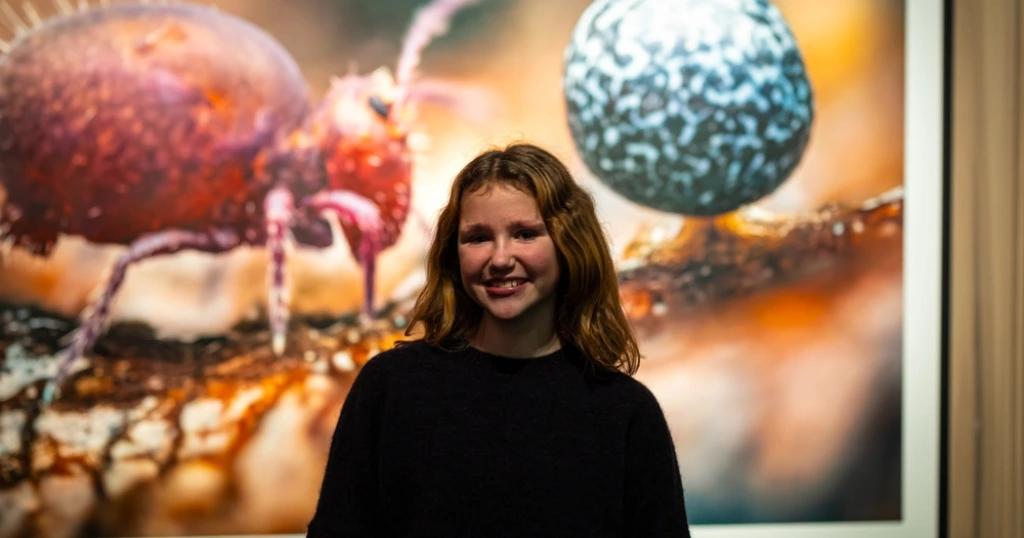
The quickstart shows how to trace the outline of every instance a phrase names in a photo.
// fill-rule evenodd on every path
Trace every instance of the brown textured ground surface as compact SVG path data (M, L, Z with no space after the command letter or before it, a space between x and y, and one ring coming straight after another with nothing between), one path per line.
M156 340L147 326L116 324L99 341L87 367L73 375L56 404L41 409L37 399L43 380L26 383L0 403L0 515L0 535L175 534L246 532L295 532L302 529L313 507L329 440L343 398L360 365L401 336L402 321L387 313L371 324L352 317L339 319L297 319L292 322L286 355L275 358L269 350L269 331L259 323L240 326L225 336L188 343ZM30 360L46 361L56 354L61 337L74 326L71 321L23 306L0 305L0 349L4 349L6 388ZM289 491L288 496L267 496L267 491Z

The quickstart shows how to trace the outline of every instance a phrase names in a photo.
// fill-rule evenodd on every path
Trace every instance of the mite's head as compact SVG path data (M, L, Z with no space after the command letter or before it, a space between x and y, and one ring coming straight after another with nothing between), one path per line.
M288 155L311 157L308 161L317 168L316 172L299 176L316 178L317 182L305 182L298 195L315 195L324 191L342 191L362 197L376 205L380 211L384 229L380 247L387 247L395 241L409 211L411 188L411 153L407 142L410 127L415 119L416 103L426 100L445 101L436 96L446 94L424 83L417 70L423 49L435 38L447 31L450 20L457 11L476 0L433 0L417 12L405 37L394 75L384 67L366 75L350 74L333 80L323 102L310 118L305 129L290 136ZM359 244L360 231L342 223L350 245Z
M389 246L397 239L408 212L411 176L411 155L406 141L411 112L396 99L396 87L389 72L382 68L367 76L348 75L334 80L323 102L310 119L306 134L308 143L315 148L324 183L302 194L316 195L325 191L342 192L358 196L376 205L380 212L383 226L382 246ZM359 245L361 233L356 227L341 223L350 245Z
M319 110L315 113L311 127L313 138L322 140L327 138L340 139L349 144L371 143L380 144L403 140L407 132L407 126L411 119L411 112L399 98L399 91L389 71L382 67L368 75L362 76L352 74L333 79L329 90Z
M373 138L379 141L399 139L403 141L414 112L412 104L419 100L431 98L432 91L421 84L418 69L424 49L437 37L447 32L452 17L461 9L478 0L434 0L417 11L403 41L402 50L397 62L394 76L384 67L365 77L350 75L334 80L319 115L318 124L323 128L332 129L345 138Z

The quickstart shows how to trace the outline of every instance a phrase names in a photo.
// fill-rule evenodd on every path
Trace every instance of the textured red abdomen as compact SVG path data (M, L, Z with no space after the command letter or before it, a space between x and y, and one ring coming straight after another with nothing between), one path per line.
M202 6L121 5L53 19L18 39L9 53L0 59L0 179L7 197L0 221L2 234L35 251L46 253L59 233L76 234L98 243L127 243L145 233L174 228L196 230L217 226L245 229L260 219L262 197L270 186L256 182L251 169L254 156L301 123L308 108L307 87L295 62L267 33L241 20Z

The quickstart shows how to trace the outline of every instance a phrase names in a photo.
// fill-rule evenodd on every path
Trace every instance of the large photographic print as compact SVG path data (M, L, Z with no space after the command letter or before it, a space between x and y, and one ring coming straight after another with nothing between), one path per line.
M558 154L593 197L616 259L623 302L645 357L637 377L656 394L672 430L695 535L909 536L934 526L937 477L939 244L941 240L941 12L937 1L851 0L335 0L142 2L0 1L0 516L0 536L273 534L303 532L315 505L332 432L348 389L366 360L404 337L409 311L424 280L426 249L455 172L482 149L527 140Z

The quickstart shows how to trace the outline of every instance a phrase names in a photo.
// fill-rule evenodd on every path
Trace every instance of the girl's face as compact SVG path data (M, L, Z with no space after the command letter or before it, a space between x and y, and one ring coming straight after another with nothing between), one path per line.
M458 252L462 284L472 299L484 309L484 322L509 321L554 325L555 293L559 277L559 269L555 247L532 196L507 185L494 184L463 195L460 205L460 218L458 234Z

